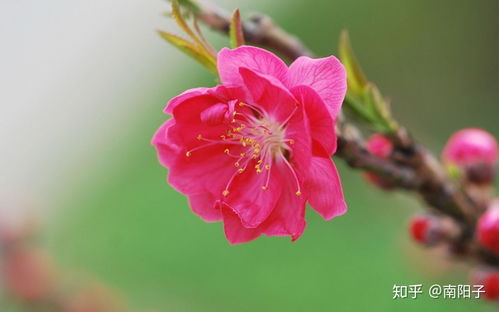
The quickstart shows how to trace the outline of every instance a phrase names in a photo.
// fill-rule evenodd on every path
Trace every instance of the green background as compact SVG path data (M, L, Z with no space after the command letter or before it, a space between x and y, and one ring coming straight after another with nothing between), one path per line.
M142 112L118 127L117 135L104 149L95 151L95 161L85 164L59 187L63 197L46 233L45 243L53 252L61 267L89 273L119 291L134 310L143 311L492 311L496 306L476 300L430 299L426 294L417 299L392 300L392 285L424 284L426 289L432 284L468 284L469 267L443 260L443 256L416 246L407 237L407 221L410 215L420 210L421 202L408 194L383 193L366 184L359 173L348 168L337 158L349 210L345 216L326 222L310 209L307 213L308 228L302 238L292 244L287 238L264 237L248 244L231 246L225 241L221 223L206 224L190 211L184 196L175 192L166 182L166 170L158 164L150 139L157 127L168 117L160 113L167 100L188 88L213 85L213 77L193 61L176 72L164 72L164 81L139 76L140 91L134 99ZM369 78L380 86L383 93L391 98L395 116L418 137L438 153L451 132L463 127L480 126L498 136L499 60L499 25L497 1L402 1L398 0L370 1L274 1L234 1L244 15L251 11L264 11L290 32L297 34L319 57L336 53L340 29L348 28L357 55ZM225 38L212 33L209 38L219 44L226 43ZM174 50L165 43L164 50Z

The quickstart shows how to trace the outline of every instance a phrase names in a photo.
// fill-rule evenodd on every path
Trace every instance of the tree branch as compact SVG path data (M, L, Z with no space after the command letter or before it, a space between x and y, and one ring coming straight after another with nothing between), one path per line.
M256 45L264 46L275 51L291 60L293 60L300 56L311 56L314 54L308 49L294 36L287 33L274 23L271 18L265 15L257 14L253 14L250 18L242 23L243 32L246 40ZM196 18L213 29L225 34L229 34L230 19L231 15L228 12L205 1L200 0L196 2L196 9L195 13Z

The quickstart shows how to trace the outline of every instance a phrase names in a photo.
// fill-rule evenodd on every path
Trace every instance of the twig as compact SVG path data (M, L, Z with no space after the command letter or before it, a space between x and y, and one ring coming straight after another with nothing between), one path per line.
M270 17L259 14L253 14L250 18L242 23L243 32L246 40L252 44L264 46L275 51L284 56L292 60L302 55L313 56L312 52L308 49L294 36L287 33L274 23ZM210 27L225 34L229 34L230 19L231 15L226 11L211 4L205 1L196 1L196 5L198 9L195 13L197 19L198 19Z

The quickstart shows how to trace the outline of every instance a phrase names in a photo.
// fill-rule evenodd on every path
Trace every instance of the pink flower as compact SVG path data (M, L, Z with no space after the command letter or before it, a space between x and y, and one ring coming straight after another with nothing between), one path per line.
M188 196L192 210L204 220L209 222L223 220L226 237L233 244L250 241L261 235L291 236L294 241L301 236L306 225L304 218L306 202L327 220L347 212L342 190L336 167L330 158L336 151L335 121L346 91L346 76L344 68L335 57L316 59L301 57L287 67L283 61L268 51L253 47L243 46L233 50L222 49L217 56L218 69L222 84L213 88L203 88L191 89L169 101L165 112L174 116L161 126L151 142L156 146L160 163L169 169L168 181L175 188Z
M459 167L464 167L483 163L493 167L497 163L499 155L497 141L491 134L481 129L475 128L467 128L459 131L452 135L446 145L442 154L442 157L445 162L451 163Z

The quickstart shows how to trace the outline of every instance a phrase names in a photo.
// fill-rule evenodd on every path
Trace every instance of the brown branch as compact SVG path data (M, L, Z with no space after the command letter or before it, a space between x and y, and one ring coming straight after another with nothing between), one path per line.
M468 259L499 266L499 257L484 250L473 239L473 235L477 218L483 209L482 204L473 200L466 190L458 189L446 175L441 165L436 159L425 147L418 143L401 127L397 133L391 137L395 147L394 157L387 159L381 159L369 153L365 148L362 141L355 133L359 133L354 126L342 124L338 132L338 149L335 155L345 160L351 167L373 172L384 180L397 187L418 193L430 208L452 218L461 229L461 234L458 239L450 243L456 255L466 255ZM255 45L265 46L292 60L303 55L311 56L312 54L297 38L287 33L275 24L269 17L261 15L255 15L247 21L243 22L243 29L246 41ZM230 14L204 1L195 2L199 10L195 13L197 18L210 27L224 33L228 33L230 21Z
M294 36L287 33L274 23L270 17L259 14L252 14L250 18L242 23L243 31L246 41L256 45L264 46L275 51L291 60L303 55L312 56L312 52L308 49ZM229 34L230 20L231 16L228 12L205 1L196 1L197 9L194 14L199 20L213 29L225 34Z

